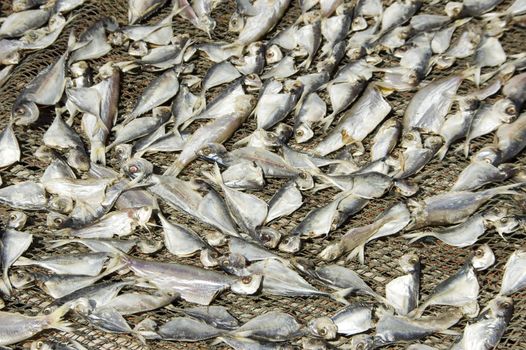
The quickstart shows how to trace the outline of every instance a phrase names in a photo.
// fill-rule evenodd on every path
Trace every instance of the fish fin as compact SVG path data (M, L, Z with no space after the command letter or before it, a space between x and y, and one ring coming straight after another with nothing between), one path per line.
M55 239L57 240L52 240L48 242L50 243L54 243L49 247L53 249L54 248L61 247L65 245L73 242L72 240L66 239Z
M106 148L102 142L93 142L91 145L90 155L90 159L92 163L106 165Z
M49 328L60 330L66 332L72 332L75 330L71 327L71 323L61 319L70 311L70 304L65 304L60 307L49 315L45 316L49 323Z
M11 265L14 266L25 266L34 265L36 262L37 261L21 256Z
M475 70L473 74L473 81L475 84L477 88L479 88L481 80L481 67L477 65L476 67L475 65Z

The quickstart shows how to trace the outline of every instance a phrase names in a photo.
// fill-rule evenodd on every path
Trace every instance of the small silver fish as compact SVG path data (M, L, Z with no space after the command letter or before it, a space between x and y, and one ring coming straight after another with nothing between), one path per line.
M285 313L275 311L271 311L261 315L257 316L244 324L230 333L237 337L245 337L261 340L265 340L273 342L277 342L289 340L297 337L302 334L300 325L293 316Z
M162 7L166 4L167 0L149 0L145 1L137 0L128 0L128 24L134 24L148 16Z
M399 121L395 119L389 119L384 122L375 135L373 140L373 144L370 151L371 155L371 161L382 159L388 156L393 149L396 145L400 136L401 132L401 125Z
M413 253L409 253L402 256L399 260L399 264L405 275L398 277L387 283L385 287L386 299L399 315L406 315L418 306L418 302L420 290L420 277L421 269L419 257Z
M28 181L0 188L0 203L15 209L28 210L44 210L47 204L46 192L43 185L35 182Z

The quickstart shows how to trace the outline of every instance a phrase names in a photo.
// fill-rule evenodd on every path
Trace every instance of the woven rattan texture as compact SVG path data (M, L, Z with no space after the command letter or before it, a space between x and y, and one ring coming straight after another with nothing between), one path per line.
M375 241L366 246L366 265L361 265L353 261L344 265L356 271L379 293L384 293L384 284L401 274L397 267L397 258L410 251L416 251L423 262L422 297L426 296L437 283L457 271L472 248L459 249L431 240L408 245L405 239L396 236ZM127 17L127 0L90 0L71 14L76 16L54 45L44 50L27 54L14 71L10 79L0 90L0 128L8 123L12 103L23 87L42 69L58 58L65 50L68 34L73 29L77 35L103 16L114 16L120 24L125 24ZM259 314L272 310L287 311L303 323L322 315L331 315L342 306L331 300L320 298L289 298L273 296L241 296L225 292L213 303L226 306L240 321L244 322ZM41 109L41 117L38 124L15 128L23 152L22 161L1 174L4 182L8 184L28 179L38 180L46 165L36 159L33 155L53 117L52 110ZM478 274L481 287L480 304L484 305L499 289L504 265L508 256L524 243L525 233L521 230L507 236L506 242L493 231L486 232L480 243L488 243L495 252L496 264L491 268ZM447 191L469 161L451 151L443 161L433 160L413 179L422 187L416 199ZM46 332L41 334L41 338L58 340L75 339L89 349L146 349L134 336L98 332L80 319L74 319L76 327L75 333ZM299 255L320 264L317 254L330 242L342 236L349 228L369 223L388 206L404 199L392 192L382 199L374 200L360 213L353 217L347 224L324 239L317 239L307 242ZM189 33L192 39L198 41L233 41L232 33L227 32L229 18L235 7L234 0L227 0L212 14L218 23L211 39L179 17L174 18L174 32ZM497 349L526 349L526 291L513 296L516 304L513 318ZM123 74L120 103L120 115L130 111L137 98L155 75L146 71L138 74ZM330 189L312 194L304 193L305 205L292 215L274 222L271 226L287 233L313 208L327 203L334 194ZM51 299L35 288L17 292L13 300L6 302L6 310L34 314L43 309ZM33 212L27 230L36 236L35 242L26 255L31 256L50 255L61 251L46 249L44 243L52 232L45 226L45 214ZM500 39L508 55L524 51L525 30L512 28ZM224 346L207 343L178 343L149 340L148 347L159 349L204 349ZM212 228L201 225L185 215L172 210L161 202L162 211L170 214L170 219L189 226L199 233L204 233ZM400 118L413 92L391 94L387 99L393 108L392 115ZM109 61L125 61L131 58L123 48L114 48L110 54L100 59L88 62L95 68ZM210 164L195 160L180 176L185 179L199 177L202 172L210 170ZM147 317L164 321L176 313L166 310L160 310L126 318L133 325ZM153 162L159 171L167 166L175 158L175 154L146 154L146 158ZM198 258L190 259L175 258L164 249L147 258L162 261L175 261L200 265ZM425 339L426 344L445 350L452 342L453 336L435 335ZM430 80L464 70L470 60L461 60L448 70L432 72L426 79ZM296 0L291 6L277 28L283 28L294 21L300 13ZM237 132L227 146L247 135L255 129L255 123L252 119ZM257 194L267 200L283 183L279 181L270 180L263 191ZM498 198L486 206L507 206L515 212L520 212L520 203ZM194 61L198 75L202 76L211 63L202 57ZM432 6L424 4L421 13L440 13L444 6L444 1ZM151 231L139 230L135 234L158 240L162 237L158 228ZM168 6L148 20L152 23L157 22L170 11ZM477 148L491 141L491 136L475 140ZM292 146L298 149L307 149L320 140L318 136L310 144ZM1 1L2 13L9 13L9 1ZM460 91L461 95L474 87L465 82ZM5 219L8 208L0 206L0 218ZM516 162L526 164L526 156L521 156ZM464 321L452 329L462 331ZM393 349L405 348L404 344L386 348ZM384 55L386 65L390 64L390 56ZM184 307L190 305L182 301L179 306ZM109 154L110 165L116 167ZM211 90L211 95L219 90ZM309 281L321 289L314 281Z

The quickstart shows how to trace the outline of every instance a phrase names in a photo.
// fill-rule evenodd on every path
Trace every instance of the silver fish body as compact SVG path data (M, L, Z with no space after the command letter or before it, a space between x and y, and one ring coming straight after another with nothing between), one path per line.
M0 169L11 165L19 161L20 161L21 153L19 145L15 134L13 129L11 125L8 125L0 134Z

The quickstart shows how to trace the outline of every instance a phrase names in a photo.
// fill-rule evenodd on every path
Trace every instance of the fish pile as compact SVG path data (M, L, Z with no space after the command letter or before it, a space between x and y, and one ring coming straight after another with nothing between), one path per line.
M60 56L18 90L9 115L3 116L0 137L0 207L5 224L0 230L0 308L10 305L26 290L36 290L48 300L38 314L19 313L11 306L0 312L0 347L31 341L31 349L86 349L73 339L66 345L43 337L59 332L72 335L81 324L101 331L134 337L147 345L159 341L221 343L234 349L343 348L362 350L402 344L413 350L434 348L418 342L441 332L449 349L466 350L493 349L504 335L514 312L514 297L526 288L526 246L512 245L504 268L492 272L500 275L500 291L480 306L480 273L500 262L482 235L494 235L506 245L506 236L525 227L521 206L525 199L526 169L517 158L526 146L526 51L511 53L500 43L510 30L526 30L526 0L466 0L432 5L420 0L300 0L297 4L284 0L127 0L128 23L109 17L93 18L87 29L74 33L77 16L89 0L14 0L0 27L0 86L6 85L25 57L65 39ZM257 305L260 294L286 298L324 298L341 307L337 312L313 315L308 321L276 308L240 322L235 311L215 302L222 295L235 294ZM385 283L380 294L349 266L358 263L367 271L367 244L394 235L407 239L396 277ZM417 241L468 249L467 258L435 284L429 295L420 295L423 271ZM446 157L467 158L469 163L446 189L421 189L420 172L431 163L445 162ZM123 80L153 75L130 108L121 104ZM233 7L227 29L235 39L228 42L214 40L219 29L214 13L221 6ZM396 201L361 226L352 221L363 209L391 195ZM9 174L26 157L41 165L35 178L20 181ZM36 146L26 144L28 130L36 126L46 129ZM306 246L315 240L322 248L316 257L308 257ZM100 60L116 50L126 51L126 60ZM306 197L328 198L306 211ZM405 110L394 105L392 96L408 98ZM44 215L47 228L41 232L32 224ZM262 194L278 182L279 187L269 199ZM149 317L157 309L165 310L162 317ZM516 203L512 209L502 205L502 199ZM130 315L138 315L142 321L132 323ZM159 163L158 153L170 162Z

